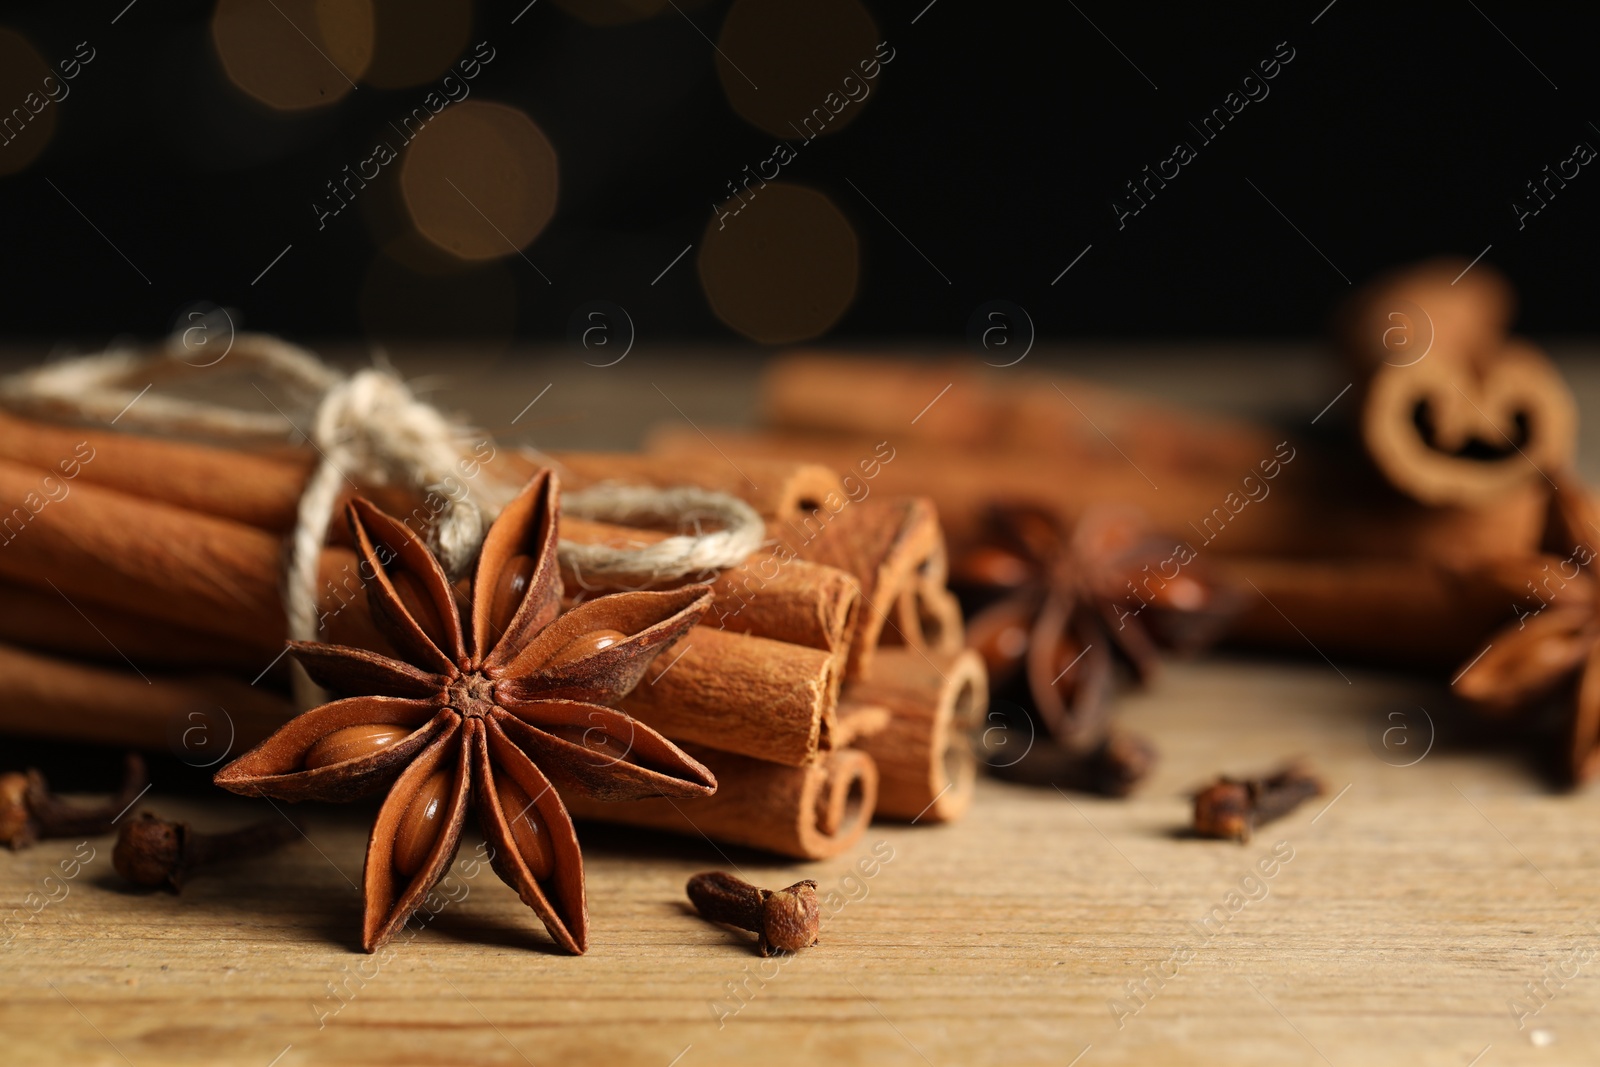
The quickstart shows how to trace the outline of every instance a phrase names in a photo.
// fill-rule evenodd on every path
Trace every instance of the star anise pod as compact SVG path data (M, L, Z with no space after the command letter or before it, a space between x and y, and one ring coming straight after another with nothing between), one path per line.
M389 788L370 835L364 877L363 946L372 952L396 933L452 864L469 807L493 851L493 868L537 914L555 941L573 954L586 949L588 916L581 853L570 817L554 786L603 800L709 796L717 786L710 771L651 729L609 706L633 689L656 654L692 627L709 606L709 589L700 584L669 591L621 593L588 601L559 616L562 588L557 561L558 489L554 474L541 470L489 528L469 588L458 594L422 540L403 523L359 498L348 506L374 620L401 658L353 648L295 641L292 652L314 680L343 696L295 718L216 776L217 783L235 792L291 800L345 801Z
M993 688L998 692L1025 680L1027 696L1059 746L1074 754L1089 753L1104 741L1115 651L1127 661L1141 684L1158 673L1158 646L1192 652L1216 637L1237 603L1236 591L1213 584L1194 560L1194 550L1154 536L1136 511L1114 506L1091 508L1069 531L1050 511L1029 505L1003 505L991 510L989 539L955 561L951 584L986 602L971 615L967 625L968 643L985 656Z
M1561 479L1553 493L1542 547L1544 552L1564 557L1546 570L1538 590L1527 584L1540 606L1517 612L1518 620L1490 636L1485 649L1459 671L1454 687L1464 698L1492 717L1523 713L1558 697L1566 727L1561 775L1577 786L1600 776L1600 581L1582 570L1596 559L1595 541L1600 535L1600 509L1585 488L1569 479Z

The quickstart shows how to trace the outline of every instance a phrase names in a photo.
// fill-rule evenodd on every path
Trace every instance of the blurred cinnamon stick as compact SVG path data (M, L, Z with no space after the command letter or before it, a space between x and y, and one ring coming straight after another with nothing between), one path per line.
M1482 648L1485 637L1520 613L1537 610L1541 601L1554 605L1580 603L1595 596L1595 582L1587 572L1561 576L1559 557L1532 556L1458 569L1424 559L1304 561L1262 558L1214 559L1220 579L1236 583L1247 596L1229 632L1229 641L1249 647L1351 658L1368 664L1454 669Z
M1363 286L1344 313L1340 342L1355 373L1358 437L1384 479L1409 497L1430 505L1488 506L1528 487L1543 492L1572 465L1576 451L1577 411L1573 394L1547 356L1527 341L1508 335L1516 298L1508 281L1490 265L1445 259L1404 268Z
M55 655L120 666L130 660L142 669L166 670L204 667L256 677L266 665L263 649L216 635L87 602L70 603L58 594L0 582L0 642Z
M1243 555L1392 557L1406 555L1465 561L1526 553L1537 548L1548 493L1533 483L1513 487L1491 505L1430 507L1404 496L1364 469L1320 460L1294 443L1282 438L1247 464L1229 468L1203 468L1174 473L1153 466L1138 469L1122 458L1060 462L1034 452L961 449L932 441L898 446L893 461L881 464L871 492L931 498L949 542L960 550L982 542L991 507L997 502L1028 502L1050 509L1064 524L1072 525L1092 506L1115 502L1140 508L1158 531L1199 551ZM869 438L849 439L779 431L757 432L718 429L721 446L747 456L787 456L846 467L872 445ZM649 446L665 457L695 455L708 448L700 435L670 427L652 433Z
M168 750L187 727L191 712L214 724L219 708L231 725L233 750L242 751L259 742L295 713L288 701L269 691L232 679L212 676L142 676L131 671L89 665L0 645L0 734L96 743L156 751ZM229 738L207 739L221 750Z
M1038 374L1023 368L983 371L968 358L913 362L868 356L799 351L775 358L763 378L761 403L766 422L777 429L869 440L891 436L891 445L934 443L962 450L1029 453L1061 463L1105 462L1147 464L1172 471L1247 468L1271 451L1277 439L1267 429L1242 421L1212 416L1092 382ZM837 467L848 475L864 477L871 467L858 471L860 460L874 456L871 451ZM1093 424L1072 410L1093 412Z

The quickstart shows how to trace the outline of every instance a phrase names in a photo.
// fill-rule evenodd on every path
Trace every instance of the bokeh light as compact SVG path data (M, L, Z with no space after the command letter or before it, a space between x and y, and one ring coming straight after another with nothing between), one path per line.
M0 175L16 173L24 169L35 160L51 140L56 124L58 103L50 95L65 100L72 90L72 83L61 79L46 63L25 37L10 29L0 27L0 99L7 110L0 112Z
M373 59L361 81L378 88L393 89L420 85L442 77L466 48L472 31L474 12L472 0L385 0L375 9L376 35Z
M801 5L779 0L736 0L723 21L716 59L718 75L729 102L740 116L770 134L788 140L837 132L854 121L877 88L882 69L875 52L880 39L874 21L858 0L815 0ZM802 124L815 115L809 127Z
M709 224L697 259L701 283L713 311L727 326L755 341L772 344L791 343L815 338L830 329L853 302L859 284L859 250L857 237L848 220L825 194L809 188L775 181L751 190L743 201L736 199L722 206Z
M355 88L355 82L364 76L374 55L375 23L372 0L219 0L211 21L212 40L227 76L242 91L273 109L292 111L321 107L338 101Z
M538 126L521 110L504 104L469 100L446 109L422 128L405 152L401 167L401 192L413 223L423 236L451 254L466 260L482 260L517 254L537 237L554 213L558 188L557 153Z

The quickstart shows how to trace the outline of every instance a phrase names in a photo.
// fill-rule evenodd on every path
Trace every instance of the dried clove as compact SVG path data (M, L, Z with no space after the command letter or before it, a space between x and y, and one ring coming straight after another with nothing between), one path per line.
M110 833L116 822L149 786L145 765L139 754L129 753L125 758L124 780L119 792L100 805L82 806L64 800L52 793L44 775L36 769L0 774L0 842L15 851L28 847L40 839L96 836Z
M176 894L195 872L218 863L261 855L288 843L300 832L298 827L284 819L262 821L228 833L206 834L195 830L186 823L166 820L142 810L136 818L123 825L113 852L113 866L120 875L136 885L149 888L166 888Z
M1291 764L1267 776L1250 778L1219 777L1218 781L1194 794L1194 831L1199 837L1231 839L1247 843L1255 828L1288 814L1305 801L1324 792L1324 785L1301 764Z
M690 878L686 887L689 898L703 918L754 932L759 935L758 949L762 957L796 951L817 944L820 915L815 880L804 880L777 891L757 887L725 872L704 872Z

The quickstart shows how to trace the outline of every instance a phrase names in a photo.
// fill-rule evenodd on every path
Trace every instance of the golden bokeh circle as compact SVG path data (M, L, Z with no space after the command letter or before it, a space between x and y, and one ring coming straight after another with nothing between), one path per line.
M473 0L386 0L375 8L375 43L373 59L361 81L376 88L391 89L418 86L443 77L466 49L472 32L474 13Z
M517 254L537 237L554 213L558 189L558 165L555 150L539 127L522 110L500 103L471 100L446 108L426 125L406 149L400 173L402 195L416 230L439 247L464 260L482 260Z
M776 181L752 190L743 203L736 199L723 206L708 225L698 257L700 282L714 313L726 325L754 341L772 344L790 343L812 339L828 331L851 305L859 289L859 244L851 224L828 196L813 189Z
M719 78L730 104L741 117L770 134L788 140L837 132L853 121L875 93L882 64L877 61L878 28L859 0L811 0L803 5L781 0L735 0L723 22L715 61Z
M0 114L0 176L20 172L33 162L50 142L55 128L57 104L50 94L62 99L69 98L73 87L50 68L26 38L9 28L0 28L0 99L9 110ZM46 78L52 79L47 87Z
M365 73L374 56L375 26L373 0L218 0L211 22L212 42L228 79L243 92L275 110L294 111L323 107L344 98Z

